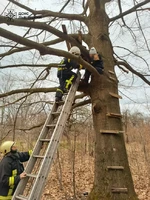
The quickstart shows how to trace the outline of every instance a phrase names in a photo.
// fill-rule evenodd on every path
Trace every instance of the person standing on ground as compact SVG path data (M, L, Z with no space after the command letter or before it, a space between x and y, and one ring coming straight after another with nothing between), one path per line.
M22 163L28 161L32 152L32 150L31 150L27 152L18 152L14 141L5 141L0 147L0 152L4 154L4 156L0 162L0 200L11 200L14 192L20 180L26 177L26 173L24 171L24 167Z

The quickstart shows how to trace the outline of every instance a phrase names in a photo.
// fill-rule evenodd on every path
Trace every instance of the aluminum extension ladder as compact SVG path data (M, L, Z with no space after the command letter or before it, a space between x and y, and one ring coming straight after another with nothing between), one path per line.
M66 123L71 111L72 104L74 100L77 89L79 84L80 78L80 74L78 71L78 75L77 78L75 82L71 87L67 96L66 97L65 102L55 103L54 103L51 111L45 122L35 146L33 150L33 153L29 160L29 161L26 167L25 172L27 173L27 177L21 180L17 187L17 188L13 196L12 200L40 200L45 184L47 178L52 164L56 153L58 148L59 142L61 138L63 132L65 128Z

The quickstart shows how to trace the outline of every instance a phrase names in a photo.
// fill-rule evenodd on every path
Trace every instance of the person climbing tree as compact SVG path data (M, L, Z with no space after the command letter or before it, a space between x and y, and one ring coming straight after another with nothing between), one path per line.
M12 196L20 180L26 177L26 173L24 171L24 167L22 163L28 161L30 156L32 152L32 150L31 150L27 152L18 152L16 147L15 142L11 141L5 141L0 147L0 152L4 154L4 156L0 163L0 200L11 200L12 198Z
M98 74L103 74L104 69L103 64L103 62L101 58L100 53L99 55L94 47L92 47L89 51L89 55L91 59L91 60L90 64L100 73ZM85 71L84 78L82 81L85 83L89 83L88 82L91 75L91 72L86 69Z
M83 67L76 62L70 59L66 58L64 58L60 64L61 64L59 68L58 69L57 76L59 79L60 86L57 88L55 97L55 101L57 102L62 101L62 99L64 92L68 92L69 89L72 83L76 80L77 76L77 74L71 70L74 69L80 69ZM79 56L81 55L81 51L80 50L77 46L73 46L70 50L69 52L74 55Z

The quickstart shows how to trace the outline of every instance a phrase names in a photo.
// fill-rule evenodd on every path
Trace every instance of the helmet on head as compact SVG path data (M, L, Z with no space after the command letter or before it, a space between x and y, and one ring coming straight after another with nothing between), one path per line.
M89 51L89 55L90 54L92 55L97 54L97 52L95 48L96 47L92 47Z
M0 147L0 152L4 153L5 154L10 152L11 151L11 147L16 143L13 141L6 141L2 143Z
M77 56L81 55L81 51L80 50L77 46L75 46L71 47L72 48L68 51L72 54L77 55L79 55Z

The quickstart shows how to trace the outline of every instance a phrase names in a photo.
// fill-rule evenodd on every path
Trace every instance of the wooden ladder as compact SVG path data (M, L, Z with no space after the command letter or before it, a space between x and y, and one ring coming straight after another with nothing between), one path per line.
M40 200L45 184L47 178L54 159L59 145L60 140L66 125L66 123L71 112L72 104L74 100L77 89L79 84L80 79L80 75L78 72L78 76L75 83L72 85L67 96L65 100L65 102L62 102L58 103L54 102L52 109L45 122L38 139L34 148L33 153L26 167L25 172L27 173L27 177L26 178L21 180L13 196L12 200Z

